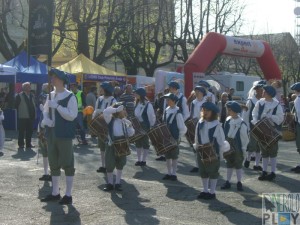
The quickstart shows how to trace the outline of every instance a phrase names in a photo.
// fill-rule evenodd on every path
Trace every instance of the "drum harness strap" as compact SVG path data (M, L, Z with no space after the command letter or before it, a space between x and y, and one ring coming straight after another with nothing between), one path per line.
M109 125L110 127L111 125L110 129L112 130L111 133L112 133L111 135L109 131L108 138L108 144L110 147L115 140L115 136L113 134L113 125L115 121L113 118ZM124 135L125 138L128 144L129 147L129 145L128 136L129 138L128 133L126 127L126 125L124 121L122 121L122 128Z
M102 103L103 105L104 97L100 102L100 100L99 98L98 102L99 100L98 109L101 109ZM109 106L111 106L114 100L114 98L112 98L110 104L111 105L107 105L110 103L106 102L105 108L103 109L105 109Z
M240 124L236 124L233 126L235 126L233 130L232 131L231 133L230 131L230 120L229 120L227 125L226 123L224 130L225 134L227 134L227 140L235 151L237 150L236 147L234 140L237 133L241 128L241 127L244 123L246 127L247 126L245 122L243 121L242 120Z

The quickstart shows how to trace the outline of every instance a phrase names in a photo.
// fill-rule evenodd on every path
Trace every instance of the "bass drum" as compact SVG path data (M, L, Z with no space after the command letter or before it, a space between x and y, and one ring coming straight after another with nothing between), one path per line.
M100 114L93 119L90 124L90 129L92 133L93 134L97 136L103 141L105 141L107 139L108 133L108 126L102 114Z

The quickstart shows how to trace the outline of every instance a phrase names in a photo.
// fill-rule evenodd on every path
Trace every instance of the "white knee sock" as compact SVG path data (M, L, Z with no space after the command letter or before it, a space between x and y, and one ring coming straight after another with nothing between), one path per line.
M271 172L274 172L275 174L276 170L277 162L277 157L273 158L270 158L271 166Z
M269 158L262 158L263 170L263 171L267 172L268 165L269 161Z
M257 154L256 152L255 159L255 166L259 166L261 158L261 154L258 152Z
M142 154L142 148L136 148L138 160L140 163L142 160L141 156Z
M44 173L46 175L48 175L48 157L43 157L43 161Z
M59 182L60 176L52 176L52 195L58 195L59 193Z
M122 174L122 170L116 170L116 182L114 183L119 184L120 184Z
M72 194L73 180L74 176L66 176L66 190L65 195L70 197L71 196L72 196L71 192Z
M171 159L167 159L166 161L167 165L168 175L172 175L172 171L171 173L172 169L172 160Z
M176 175L177 167L177 159L175 160L174 158L172 161L172 175Z
M213 194L215 193L217 183L217 179L210 179L210 193Z
M194 153L195 157L196 167L199 168L197 157L197 153Z
M112 172L108 173L107 171L107 180L108 184L113 184L113 173Z
M241 182L242 178L242 176L243 170L241 169L236 169L236 174L238 183L239 182Z
M227 168L227 181L229 181L230 182L232 177L233 171L233 169L231 168Z
M105 162L105 152L103 151L101 151L101 159L102 167L106 168L104 167L106 167Z
M247 152L247 159L245 160L250 161L251 160L252 152Z
M142 161L145 162L146 162L149 149L143 149L143 154Z
M203 192L206 192L207 194L208 190L209 180L208 178L202 178L203 188Z

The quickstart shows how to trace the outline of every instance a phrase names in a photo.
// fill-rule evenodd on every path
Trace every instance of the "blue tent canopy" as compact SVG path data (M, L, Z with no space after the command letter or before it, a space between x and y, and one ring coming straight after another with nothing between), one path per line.
M4 64L5 65L14 67L17 71L16 82L19 83L28 82L40 84L48 82L48 72L47 65L35 59L34 57L30 56L29 60L28 62L28 54L24 51L22 51L19 55ZM76 76L71 74L68 74L70 82L76 82ZM28 63L29 61L29 66L28 67Z

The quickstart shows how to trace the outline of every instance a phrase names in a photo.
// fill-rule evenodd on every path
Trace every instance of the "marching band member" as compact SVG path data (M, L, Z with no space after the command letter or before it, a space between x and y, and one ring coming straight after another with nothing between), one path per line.
M126 110L124 107L123 102L118 102L111 106L107 107L103 112L104 119L108 125L109 130L108 139L108 143L106 146L105 156L106 155L105 162L106 160L107 182L106 186L103 191L110 191L114 189L118 191L122 191L121 185L120 180L121 182L122 171L126 163L126 156L116 156L115 152L116 150L112 144L114 140L122 139L130 137L134 135L135 131L130 121L126 119ZM115 186L113 186L113 172L116 167L116 177Z
M253 129L253 124L251 123L252 117L252 113L256 103L262 96L263 90L263 84L258 83L253 86L249 92L249 97L246 103L246 105L248 109L247 111L244 111L242 116L244 121L247 125L249 130ZM244 168L249 168L250 163L252 154L255 152L255 165L253 166L253 170L262 171L262 167L259 165L261 158L260 149L258 143L251 133L250 134L250 140L247 149L247 157L244 163Z
M138 119L141 124L143 129L148 132L150 129L150 127L154 126L156 119L155 113L152 105L146 98L146 90L143 88L138 88L138 89L134 91L135 95L136 103L134 113L135 115ZM146 164L146 160L148 153L150 145L149 140L149 138L146 134L144 137L136 141L135 143L138 159L138 161L134 164L137 166L145 166Z
M228 160L226 160L227 170L227 180L220 189L227 189L231 188L231 183L230 183L234 169L236 170L237 182L237 191L243 191L243 187L241 182L242 178L242 166L248 143L249 143L248 133L248 129L246 124L243 120L239 115L242 111L241 107L236 101L230 101L226 103L228 113L228 116L225 123L224 130L225 136L231 147L234 151Z
M166 100L168 107L167 107L163 116L163 121L167 123L168 129L169 129L172 136L177 142L179 145L179 139L186 133L187 129L184 123L184 120L181 111L180 111L178 106L176 106L176 102L179 100L177 96L173 93L169 93L169 94L163 96L167 99ZM178 147L174 150L168 151L165 155L166 159L168 174L166 174L163 178L163 180L169 180L176 181L177 179L176 170L177 172L177 164L179 152L179 147Z
M201 145L207 144L209 143L213 144L214 151L218 157L220 150L223 151L228 149L228 144L225 140L224 132L221 124L218 120L218 113L219 111L217 106L211 102L204 102L202 108L201 117L196 127L194 148L197 149ZM199 170L203 185L203 190L198 196L199 199L207 199L207 200L216 198L215 191L219 174L220 161L219 158L215 161L205 165L201 159L201 155L197 151L197 157L199 166ZM210 181L210 192L208 189L209 183Z
M200 119L201 110L203 103L207 101L206 96L206 89L200 86L196 86L194 89L195 94L196 98L191 102L190 113L190 118L194 119L195 118ZM196 151L194 150L195 155L195 159L197 167L194 167L190 172L194 173L199 171L199 167L198 164Z
M251 122L255 125L260 120L265 117L269 118L277 127L280 126L283 121L284 117L283 111L281 106L279 102L274 98L276 96L276 92L275 88L271 86L266 85L262 87L264 88L262 99L258 100L253 110L252 115L253 118ZM262 181L267 180L272 181L276 176L275 172L276 172L277 157L278 149L278 142L269 148L265 146L260 142L258 142L261 151L262 157L263 169L262 174L257 178ZM271 172L269 175L267 172L268 165L270 160L271 166Z
M296 145L297 151L300 155L300 82L298 82L294 84L289 88L294 91L297 96L295 100L294 101L294 111L296 126ZM291 171L293 171L296 173L300 173L300 165L299 163L296 167L291 169Z
M100 114L108 107L115 103L116 103L116 99L113 96L114 89L110 82L102 82L100 86L100 96L97 100L95 105L95 109L93 115L92 114L92 119L93 119ZM96 170L98 173L105 173L106 171L105 158L105 143L99 136L98 139L98 145L100 149L101 159L101 163L100 167Z
M78 111L77 100L73 93L64 88L64 85L68 83L68 78L65 73L56 69L51 69L50 73L52 85L56 88L50 93L51 97L51 101L48 97L44 106L44 117L42 121L42 126L48 126L47 132L48 156L52 179L52 193L43 199L40 200L43 202L54 201L61 200L58 202L63 205L72 204L72 195L71 195L75 171L74 164L74 155L72 141L75 136L76 119ZM65 171L66 179L66 189L65 196L60 200L59 185L59 181L61 173L61 168Z
M206 93L207 101L213 102L212 103L216 104L216 98L214 94L208 90L210 88L210 84L206 81L204 80L200 80L198 83L198 85L204 87L206 89L207 95Z

